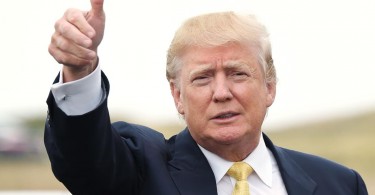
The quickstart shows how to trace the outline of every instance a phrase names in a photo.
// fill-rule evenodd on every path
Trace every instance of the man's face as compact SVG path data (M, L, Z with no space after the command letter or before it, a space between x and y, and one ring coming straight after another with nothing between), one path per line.
M255 55L250 48L245 47L235 44L228 44L224 46L210 48L194 47L187 49L182 57L183 64L179 76L179 87L171 83L171 88L177 109L184 117L191 134L196 142L207 149L213 151L217 145L249 145L249 142L253 142L258 143L261 127L268 107L272 105L275 95L275 83L269 84L265 83L264 73L262 68L259 64Z

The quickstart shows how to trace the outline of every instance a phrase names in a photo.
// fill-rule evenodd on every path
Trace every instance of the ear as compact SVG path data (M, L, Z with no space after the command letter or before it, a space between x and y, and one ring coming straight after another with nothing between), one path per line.
M171 93L173 97L175 105L176 108L178 112L182 115L184 115L183 103L182 100L181 96L181 92L180 88L176 85L176 81L175 80L171 80L170 83L170 87Z
M275 99L276 93L276 82L268 82L270 83L266 83L267 89L266 99L266 103L267 107L270 107L273 103Z

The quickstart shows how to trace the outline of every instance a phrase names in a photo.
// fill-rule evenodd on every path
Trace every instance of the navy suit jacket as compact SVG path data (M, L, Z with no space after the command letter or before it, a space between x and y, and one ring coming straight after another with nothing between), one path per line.
M56 177L60 181L74 194L99 194L108 195L112 194L147 195L217 195L215 178L207 160L191 136L188 129L166 140L162 134L147 127L123 122L119 122L111 124L107 107L107 100L103 101L95 110L80 116L68 116L58 108L50 92L48 100L49 113L47 118L45 132L45 145L52 165L52 169ZM275 146L266 135L264 135L265 143L274 155L287 191L289 195L366 195L367 191L364 182L357 172L325 159ZM108 96L109 86L107 78L102 74L103 84Z

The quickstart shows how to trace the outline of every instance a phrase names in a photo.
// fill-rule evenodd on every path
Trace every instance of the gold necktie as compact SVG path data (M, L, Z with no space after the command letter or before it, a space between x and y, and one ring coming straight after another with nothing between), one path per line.
M251 166L244 162L235 162L227 172L228 175L236 179L236 183L233 190L232 195L250 195L249 185L247 179L249 175L253 172L253 170Z

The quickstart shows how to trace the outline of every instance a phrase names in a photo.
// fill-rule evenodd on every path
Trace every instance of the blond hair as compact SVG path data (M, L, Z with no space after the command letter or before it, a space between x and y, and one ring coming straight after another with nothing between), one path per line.
M183 62L181 60L181 56L185 49L193 46L208 47L212 47L221 46L228 43L234 43L252 47L257 54L259 63L263 68L266 80L266 82L276 82L276 71L273 64L271 48L269 39L269 35L265 26L258 22L254 15L240 15L233 12L217 12L193 17L184 22L181 27L177 30L168 50L167 57L166 76L169 82L172 79L176 80Z

